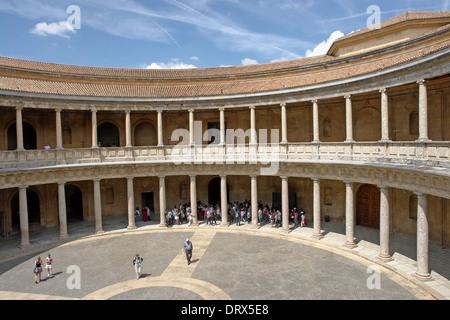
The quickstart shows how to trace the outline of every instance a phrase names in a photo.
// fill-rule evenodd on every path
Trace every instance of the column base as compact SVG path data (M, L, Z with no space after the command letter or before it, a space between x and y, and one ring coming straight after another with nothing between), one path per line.
M258 229L261 227L257 224L253 224L252 222L251 227L251 229Z
M431 139L425 138L420 138L414 142L419 143L428 143L432 141Z
M317 240L319 240L323 238L325 237L320 233L318 234L314 234L310 237Z
M348 242L346 241L342 246L350 249L355 249L353 248L359 247L353 242Z
M418 272L414 272L413 275L416 278L421 281L428 281L433 280L433 278L429 273L425 274L419 274Z
M230 223L228 222L221 222L220 225L220 227L229 227L230 225Z
M390 143L394 142L393 141L388 139L381 139L383 140L379 140L378 143L387 143L385 144Z
M129 226L128 225L127 230L133 230L137 229L137 226Z
M383 261L383 262L387 262L392 261L394 260L391 255L386 255L380 254L376 257L379 259Z
M101 230L95 232L96 235L100 235L105 233L105 231Z
M27 243L21 243L19 246L20 249L26 249L30 247L31 245L31 243L29 242Z
M68 239L69 237L66 233L65 235L61 235L59 236L59 240L60 240L64 241Z

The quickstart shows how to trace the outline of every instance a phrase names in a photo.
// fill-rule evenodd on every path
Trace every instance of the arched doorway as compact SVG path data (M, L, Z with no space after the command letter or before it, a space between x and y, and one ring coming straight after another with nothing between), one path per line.
M26 193L27 195L28 222L30 226L32 225L36 225L40 226L40 202L39 197L37 193L31 189L27 189ZM14 193L11 199L11 204L12 226L13 230L20 230L20 218L19 195L19 191Z
M155 127L150 123L148 122L143 122L136 126L134 134L134 145L137 146L156 146L157 144L157 135Z
M380 193L379 189L372 185L365 184L360 187L357 192L356 215L356 224L373 228L379 228L380 201Z
M118 128L112 123L108 122L106 122L98 126L97 134L98 136L99 147L119 147L120 145L120 136Z
M220 205L221 203L221 179L222 178L218 177L211 180L208 185L208 204L213 205ZM229 186L227 182L227 204L229 201Z
M81 190L77 186L73 185L66 185L65 188L66 208L67 222L83 221L83 199Z
M37 138L36 131L33 126L28 123L23 122L23 139L24 149L29 150L37 150ZM16 122L8 128L7 134L8 146L8 150L17 150L17 133Z

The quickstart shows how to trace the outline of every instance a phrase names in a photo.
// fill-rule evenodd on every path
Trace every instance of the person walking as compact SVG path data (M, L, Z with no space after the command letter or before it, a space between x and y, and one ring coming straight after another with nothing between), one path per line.
M38 256L34 263L34 266L35 282L37 285L41 280L42 266L43 262L40 256ZM39 282L38 281L39 278Z
M135 268L135 271L137 280L139 280L139 279L141 275L141 267L143 260L143 258L138 255L140 254L136 254L133 260L133 264Z
M189 238L187 238L184 243L183 248L184 252L185 252L188 265L190 265L192 257L193 247L193 245Z
M47 271L47 277L49 277L53 275L53 258L49 252L48 255L46 258L46 265L45 267Z

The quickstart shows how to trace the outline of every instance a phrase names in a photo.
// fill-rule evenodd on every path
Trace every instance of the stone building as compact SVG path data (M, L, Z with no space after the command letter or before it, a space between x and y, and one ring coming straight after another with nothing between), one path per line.
M224 213L229 202L249 200L255 212L259 202L281 208L284 216L282 229L289 232L288 211L294 206L305 211L313 222L314 234L318 239L326 227L325 218L346 225L346 246L355 246L354 224L380 229L380 258L390 259L389 235L393 233L417 238L418 254L417 276L424 278L429 277L427 259L429 242L448 247L450 228L450 36L450 11L439 12L409 12L382 22L380 28L367 28L338 39L324 56L249 66L182 70L140 70L86 67L45 63L0 57L0 208L3 237L20 231L22 247L29 245L29 228L59 226L61 237L67 237L67 225L76 220L95 221L96 232L102 232L103 220L115 217L128 217L128 228L135 229L134 208L148 205L164 223L164 212L181 203L191 203L194 213L198 202L220 205ZM225 214L221 225L228 226ZM253 225L259 227L254 214Z

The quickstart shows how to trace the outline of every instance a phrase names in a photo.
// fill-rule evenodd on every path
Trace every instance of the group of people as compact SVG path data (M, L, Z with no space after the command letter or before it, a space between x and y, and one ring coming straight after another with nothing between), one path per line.
M34 263L34 270L33 268L35 284L36 283L37 285L41 280L42 282L42 277L43 267L44 263L40 256L38 256ZM53 276L53 258L49 252L45 260L45 267L47 271L47 277L49 277Z
M228 204L227 216L230 223L235 223L238 225L245 223L252 224L252 217L251 202L248 200L241 202L236 201ZM165 213L166 226L169 227L174 225L178 225L186 223L191 224L193 219L190 203L177 205ZM204 221L208 225L217 225L219 221L222 221L222 214L220 205L205 204L199 201L197 204L197 217L198 221ZM280 208L276 207L269 208L268 204L264 205L259 201L258 206L257 218L260 225L264 223L270 223L273 228L281 227L282 223L282 213ZM298 211L297 208L291 208L289 215L289 223L303 227L307 226L306 215L303 210Z
M135 219L136 225L142 218L142 221L146 222L147 221L151 221L151 211L148 206L144 206L142 210L142 215L139 207L136 207L135 212Z

